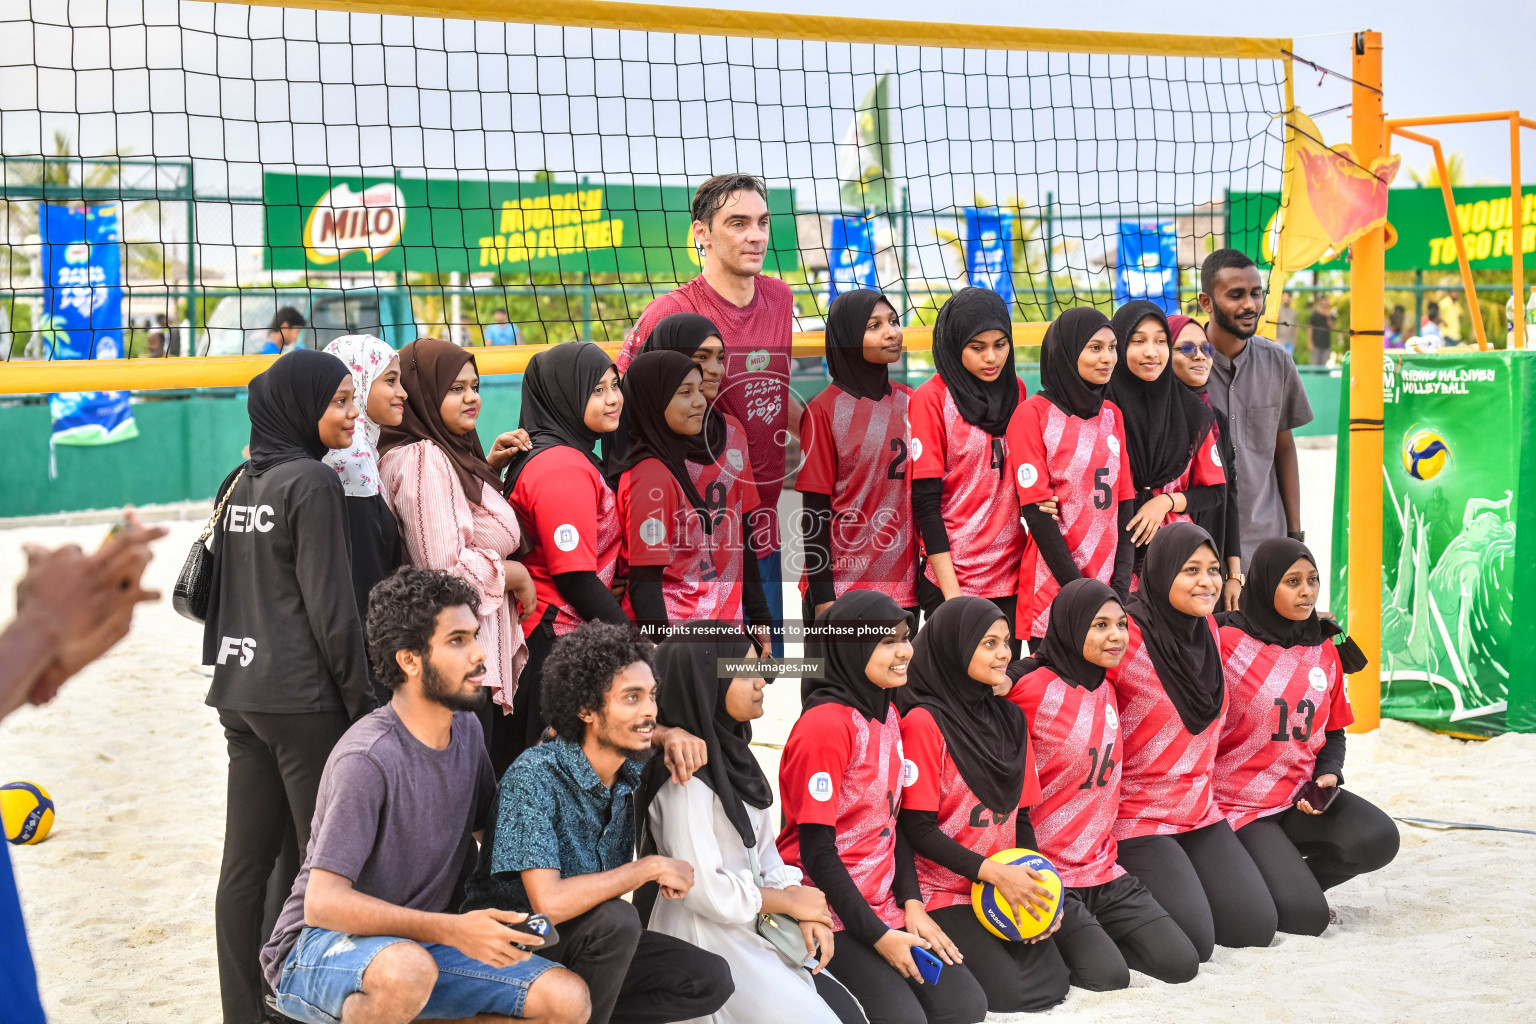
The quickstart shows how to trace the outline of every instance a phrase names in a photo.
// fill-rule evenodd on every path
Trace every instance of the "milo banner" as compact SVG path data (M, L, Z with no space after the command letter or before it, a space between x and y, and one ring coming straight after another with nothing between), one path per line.
M50 359L117 359L123 357L122 261L119 228L120 206L114 203L94 206L41 204L38 208L42 241L43 312L40 333ZM53 443L83 446L113 443L138 436L127 391L58 393L49 396Z
M1506 730L1536 731L1536 649L1531 642L1531 621L1536 612L1536 425L1526 413L1536 399L1536 352L1489 352L1458 354L1389 354L1383 380L1385 409L1382 628L1382 714L1450 732L1486 737ZM1341 459L1338 495L1347 493L1347 460Z

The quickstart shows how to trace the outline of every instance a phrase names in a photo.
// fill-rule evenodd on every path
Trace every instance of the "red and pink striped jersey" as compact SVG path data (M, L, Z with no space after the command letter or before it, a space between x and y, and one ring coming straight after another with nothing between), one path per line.
M1015 505L1033 504L1057 497L1059 526L1075 564L1085 577L1111 582L1119 536L1118 503L1135 497L1120 409L1105 400L1096 419L1087 420L1065 413L1039 393L1018 406L1008 429L1008 464L1016 488ZM1018 580L1019 636L1044 637L1049 621L1049 608L1061 588L1031 536L1025 548Z
M1286 648L1262 643L1236 627L1225 626L1220 634L1229 705L1215 763L1215 797L1233 829L1292 806L1302 785L1312 779L1317 755L1325 741L1325 730L1343 728L1354 721L1338 651L1332 643Z
M910 412L912 479L942 479L941 511L957 578L963 594L991 598L1007 596L1017 591L1019 562L1024 550L1025 536L1008 476L1007 438L993 436L963 419L941 376L935 375L914 391ZM1018 381L1021 404L1028 393L1022 380ZM924 569L929 580L936 583L931 567Z
M742 580L719 580L711 535L705 532L702 521L667 468L658 459L650 458L622 473L615 499L622 531L621 555L629 566L664 566L662 586L669 623L712 618L735 622L742 619ZM636 614L627 592L623 610L633 618Z
M712 530L708 539L713 556L715 578L711 585L716 594L712 604L718 608L737 609L736 615L717 616L733 622L740 616L744 583L744 532L749 526L748 514L758 505L758 495L748 452L748 442L744 428L733 416L724 413L725 445L713 464L687 463L689 474L711 514Z
M796 480L796 490L830 495L833 514L830 537L835 596L856 588L885 593L903 607L916 606L916 533L912 523L909 454L911 442L907 416L912 390L893 381L890 394L878 401L856 398L834 385L823 390L809 404L801 424L801 442L804 461ZM808 593L809 577L801 575L801 595Z
M1066 887L1081 888L1104 884L1126 873L1117 863L1118 845L1111 832L1119 810L1122 752L1114 686L1107 680L1092 691L1065 681L1044 666L1022 677L1008 695L1026 713L1042 797L1029 810L1041 852L1054 864Z
M1217 445L1217 427L1214 423L1198 447L1189 464L1179 477L1154 491L1154 495L1188 492L1192 487L1226 484L1226 478ZM1163 526L1181 522L1193 522L1187 513L1171 512L1164 519Z
M1215 823L1224 817L1214 798L1213 767L1230 695L1224 692L1222 711L1199 735L1190 736L1157 675L1136 619L1130 618L1128 648L1120 665L1109 673L1119 705L1123 749L1120 804L1113 835L1119 841L1143 835L1183 833ZM1215 634L1214 619L1207 619L1209 627Z
M873 723L852 707L823 703L803 713L793 727L783 751L780 769L780 793L784 824L776 843L785 863L801 868L798 828L801 824L832 825L836 831L836 848L854 883L879 918L892 929L905 927L905 913L892 892L895 874L896 820L901 801L902 749L900 719L893 703L883 723ZM834 931L844 927L834 910L832 917Z
M902 805L904 809L936 812L940 830L962 846L985 857L1016 846L1017 814L1037 801L1041 793L1031 757L1026 767L1024 783L1017 807L1000 816L980 803L966 784L948 750L938 725L928 710L917 707L902 718L901 729L904 748ZM922 900L927 910L970 903L971 881L917 853L915 859Z

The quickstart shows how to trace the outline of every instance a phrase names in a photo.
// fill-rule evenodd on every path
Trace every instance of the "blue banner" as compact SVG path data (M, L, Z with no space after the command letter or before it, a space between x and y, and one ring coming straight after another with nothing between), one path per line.
M871 221L859 217L839 216L831 219L832 238L828 256L829 284L828 303L842 292L859 289L880 290L875 261Z
M39 207L44 292L41 334L49 359L115 359L124 357L122 293L122 247L120 243L120 206L116 203L93 206L44 204ZM54 443L86 446L113 443L138 436L127 391L62 393L50 395Z
M1012 246L1014 234L1013 214L995 207L973 208L965 209L966 223L965 247L968 284L996 292L1011 306L1014 301L1015 293L1012 275Z
M1179 313L1177 266L1177 240L1174 223L1148 224L1121 222L1119 226L1119 262L1115 278L1115 302L1117 306L1133 299L1145 299L1157 304L1168 314Z

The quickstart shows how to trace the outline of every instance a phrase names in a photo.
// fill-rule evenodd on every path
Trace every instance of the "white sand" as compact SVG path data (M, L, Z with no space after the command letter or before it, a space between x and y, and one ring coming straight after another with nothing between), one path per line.
M202 704L209 672L199 665L201 629L175 615L167 603L142 610L129 639L69 685L51 706L17 712L0 727L0 779L32 779L50 790L60 809L53 836L40 846L12 849L49 1016L54 1022L209 1022L220 1016L212 921L224 809L225 755L214 712ZM1137 975L1129 992L1094 994L1077 991L1047 1018L1065 1021L1169 1021L1241 1019L1246 1024L1274 1021L1529 1021L1536 1018L1536 886L1528 879L1536 836L1466 831L1442 832L1404 826L1403 851L1394 865L1330 893L1341 922L1321 938L1280 937L1269 950L1220 950L1192 984L1171 989ZM1346 773L1351 788L1397 814L1536 829L1536 734L1468 744L1390 721L1374 735L1352 736ZM22 542L95 544L106 530L96 525L0 530L0 614L8 615ZM1326 549L1333 452L1303 450L1301 475L1309 490L1303 516L1313 540ZM798 706L797 688L789 683L774 686L758 737L765 744L783 743ZM198 524L176 522L149 574L167 592ZM777 750L760 747L771 777L776 776Z

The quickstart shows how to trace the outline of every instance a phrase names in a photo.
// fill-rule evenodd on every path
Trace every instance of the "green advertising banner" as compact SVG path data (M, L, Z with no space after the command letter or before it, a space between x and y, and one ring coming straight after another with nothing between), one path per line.
M700 262L691 241L691 187L612 185L450 178L439 179L274 173L264 175L265 267L273 270L503 273L554 272L645 273L674 281L696 276ZM798 269L798 252L792 191L770 190L769 205L773 218L765 271L775 273Z
M1536 352L1490 352L1461 354L1394 354L1386 360L1383 383L1385 409L1382 628L1382 714L1450 732L1487 737L1507 730L1536 731L1536 652L1530 624L1536 613L1536 422L1523 413L1536 398ZM1338 495L1347 495L1347 458L1339 459ZM1343 565L1344 533L1335 530L1335 565Z
M1455 269L1458 260L1441 190L1437 188L1402 188L1389 190L1388 222L1397 231L1397 242L1385 253L1385 270ZM1508 186L1479 186L1452 189L1470 264L1473 269L1509 269L1513 234L1510 223L1510 191ZM1278 192L1233 192L1229 194L1231 246L1252 256L1262 266L1269 267L1273 248L1269 236L1272 218L1280 206ZM1536 253L1536 186L1522 186L1522 253ZM1313 266L1319 270L1347 269L1348 261L1343 258Z

